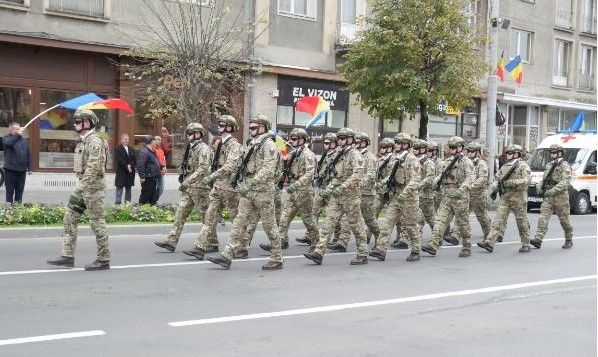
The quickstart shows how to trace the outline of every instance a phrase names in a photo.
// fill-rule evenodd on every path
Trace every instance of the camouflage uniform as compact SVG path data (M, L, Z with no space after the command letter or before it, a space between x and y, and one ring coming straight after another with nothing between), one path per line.
M419 211L419 188L421 176L421 166L419 161L409 149L404 149L397 154L391 170L395 172L394 177L392 177L392 172L387 180L394 184L393 192L390 199L390 203L386 215L386 220L382 227L380 238L376 246L369 254L384 261L389 242L391 233L394 227L398 222L406 237L411 244L411 253L419 256L421 235L418 226L418 220L413 218L413 213ZM400 144L404 143L411 145L411 138L406 133L399 133L395 138L395 143Z
M422 169L421 183L419 187L419 208L421 212L420 225L420 229L423 229L424 224L427 223L432 229L434 228L435 210L435 205L434 198L435 196L433 184L436 176L436 164L432 159L428 158L426 154L423 154L423 157L419 158ZM427 148L427 143L425 147Z
M572 244L573 234L573 227L569 219L570 207L568 189L571 178L571 168L567 161L560 157L547 164L543 177L543 183L547 181L547 175L552 170L551 175L545 188L541 182L537 190L544 195L543 201L540 208L540 216L538 221L538 225L535 238L530 242L539 249L543 239L547 231L549 220L553 212L558 216L561 226L564 230L566 243L562 248L570 248ZM561 145L554 145L550 147L551 151L562 151ZM553 165L556 168L552 169Z
M436 178L434 184L436 187L440 181L442 188L442 197L435 221L431 240L421 249L430 254L435 255L443 239L444 234L449 226L454 216L462 241L462 250L458 255L464 257L469 256L471 251L471 231L469 221L469 192L473 183L474 177L474 168L473 164L469 158L457 152L458 157L454 165L446 177L441 181L441 175ZM450 147L463 147L464 143L463 139L459 137L451 137L448 143ZM455 156L451 156L443 159L443 172L447 169L453 160L455 160Z
M499 236L503 236L506 226L508 216L510 211L514 213L522 245L520 252L524 253L529 252L530 238L530 232L529 223L527 215L527 191L531 178L531 171L529 166L523 159L517 158L504 164L500 169L497 175L497 181L493 185L491 190L494 194L498 189L498 182L504 178L514 165L517 165L512 175L503 183L504 187L504 193L500 195L496 215L492 223L492 227L487 239L477 244L479 246L491 252ZM507 153L521 153L521 148L517 145L513 145L507 148Z
M488 183L488 170L487 163L479 157L476 157L473 161L475 172L475 177L470 193L469 206L470 204L470 212L473 211L482 229L484 240L488 235L491 228L491 221L487 209L487 204L486 191Z
M394 163L395 157L390 151L389 153L383 156L378 159L377 168L376 191L376 196L374 208L375 216L378 218L385 205L389 203L390 196L386 191L386 182L392 171ZM385 138L380 142L380 146L391 148L394 148L394 140L390 138ZM398 222L396 226L397 234L399 236L400 229Z

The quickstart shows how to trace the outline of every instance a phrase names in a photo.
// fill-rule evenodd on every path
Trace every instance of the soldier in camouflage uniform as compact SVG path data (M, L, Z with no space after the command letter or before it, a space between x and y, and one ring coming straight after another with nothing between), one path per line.
M75 131L79 134L79 141L76 146L74 156L74 171L78 179L77 185L74 192L70 195L68 206L63 220L64 230L64 238L61 256L56 259L48 260L48 264L59 266L73 267L77 238L78 222L86 209L89 213L91 228L96 237L97 251L97 257L95 261L85 266L85 270L102 270L110 268L110 262L109 240L105 221L104 202L106 187L105 174L108 146L105 140L99 137L95 130L99 121L95 113L90 110L77 110L73 115Z
M473 211L482 229L484 240L488 235L491 228L491 221L487 209L487 203L486 192L488 184L488 167L486 161L481 158L482 145L476 142L471 142L466 146L467 154L474 165L475 171L475 175L473 184L470 193L469 206L470 204L470 212Z
M496 241L499 236L503 236L506 226L508 216L510 211L514 213L522 245L518 252L523 253L530 253L530 232L529 223L527 215L527 191L531 178L531 171L529 166L524 160L520 159L522 148L518 145L511 145L505 151L507 161L500 169L497 175L497 179L491 187L491 195L494 196L499 192L500 196L496 215L492 224L491 230L486 240L476 243L479 247L483 248L489 252L492 252Z
M213 158L213 150L202 140L206 135L206 131L202 125L198 123L190 123L186 129L187 144L183 161L179 170L180 175L179 178L180 183L179 190L181 194L172 229L164 241L157 241L153 243L158 246L172 252L174 251L178 242L185 223L193 208L197 207L203 218L208 204L208 199L210 188L200 181L209 174L211 162Z
M421 235L418 225L418 220L413 218L413 214L419 210L419 188L421 176L421 166L419 161L411 151L413 141L409 134L403 133L398 133L394 139L399 148L398 153L393 163L392 170L386 182L386 186L391 192L390 204L387 211L386 220L382 227L380 238L376 246L370 251L369 255L383 261L385 260L386 253L392 231L397 222L411 243L411 253L406 261L416 261L420 259L420 245Z
M364 175L360 185L361 199L361 211L366 227L374 236L375 241L379 239L380 231L375 210L376 202L375 189L378 158L367 149L370 144L370 140L366 133L356 133L355 147L360 153L364 161ZM343 234L334 245L329 246L330 250L345 251L351 234ZM341 225L344 223L341 219Z
M223 115L218 118L218 129L220 136L220 141L216 149L210 168L211 173L200 181L202 185L212 186L208 199L208 206L205 212L204 224L194 244L194 248L183 253L193 256L201 260L204 257L205 253L218 251L218 241L216 237L216 230L217 224L222 215L222 211L226 206L231 222L236 218L239 199L237 191L231 184L231 181L241 160L242 152L242 148L239 142L231 135L239 129L235 118L229 115Z
M419 188L419 207L421 215L420 218L420 231L422 230L426 222L432 230L434 227L435 212L434 203L434 190L433 185L436 174L436 163L427 155L428 143L421 139L416 139L414 143L414 153L419 160L422 168L421 182Z
M567 249L571 248L573 244L573 228L569 219L570 207L568 189L571 178L571 168L567 161L563 159L563 146L556 144L550 146L549 150L552 161L547 164L543 176L543 180L536 188L537 192L544 196L540 209L540 216L536 233L535 238L530 241L533 246L540 249L544 237L548 228L548 223L553 211L556 214L565 233L565 242L562 248Z
M463 245L458 257L469 257L471 254L471 231L469 221L469 192L474 180L474 166L470 159L462 154L465 144L464 140L460 137L455 136L448 139L449 157L445 158L443 162L443 171L440 175L436 177L434 184L435 188L441 187L442 191L442 197L435 222L431 240L426 245L422 246L422 251L435 256L442 240L446 230L454 216Z
M331 164L333 168L331 181L322 193L325 199L330 196L327 208L327 215L325 225L321 232L319 240L314 250L303 255L317 264L321 264L325 253L328 240L344 213L349 226L356 239L357 247L357 256L351 261L351 265L367 264L367 239L363 219L360 208L361 204L360 185L363 175L363 160L360 154L353 146L355 138L355 132L349 128L341 128L337 133L337 145L341 147Z
M265 115L257 114L249 120L249 129L252 140L244 155L241 163L232 182L239 182L239 192L241 196L238 209L238 214L233 222L231 234L223 253L216 257L207 257L208 261L229 269L233 259L234 251L245 246L246 231L251 219L257 214L261 217L262 224L271 244L271 254L269 262L262 266L262 270L271 270L282 269L283 263L281 245L281 240L275 218L275 213L276 169L277 163L281 154L268 133L271 127L271 122Z
M288 247L288 230L291 222L297 213L300 213L308 234L311 246L314 246L319 239L319 234L317 225L313 215L312 205L313 203L313 189L312 182L315 170L315 156L311 150L307 147L307 141L309 136L303 128L293 128L289 135L289 141L293 149L289 158L284 165L283 175L282 180L287 180L287 194L283 204L281 220L279 225L282 242L282 247ZM260 244L260 248L269 251L271 246L267 244Z

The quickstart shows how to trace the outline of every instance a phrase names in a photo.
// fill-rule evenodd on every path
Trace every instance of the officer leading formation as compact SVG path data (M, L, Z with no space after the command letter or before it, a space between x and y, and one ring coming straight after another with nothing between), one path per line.
M200 210L203 225L192 248L182 253L200 260L205 259L226 269L230 268L234 259L246 259L257 224L260 220L270 243L259 245L271 255L263 270L283 269L283 250L289 248L289 229L291 221L299 214L308 233L295 241L308 246L305 258L318 265L322 265L327 250L345 252L351 236L355 236L357 252L350 265L365 265L370 257L384 262L389 247L411 250L407 262L418 262L422 251L434 256L444 241L463 245L457 256L467 258L473 253L469 213L474 212L484 237L477 245L491 254L504 235L509 213L513 211L521 241L520 253L529 253L531 246L540 249L553 211L557 215L565 235L564 250L573 247L573 229L569 217L568 185L571 179L571 168L563 158L563 147L552 144L542 181L536 189L543 197L536 233L532 239L527 214L527 194L531 173L529 165L522 159L523 148L515 144L505 148L506 161L492 181L489 176L489 169L482 157L482 145L476 142L466 143L460 136L451 137L447 143L448 152L444 160L439 157L440 145L400 133L393 138L381 138L376 156L367 134L346 127L322 136L323 153L318 159L309 147L310 134L303 128L293 128L287 137L291 151L285 159L276 144L270 119L260 113L249 119L249 140L244 148L233 135L240 129L237 120L228 114L217 118L219 136L215 151L207 143L207 131L200 123L190 123L185 130L187 144L179 171L180 199L172 229L165 238L154 243L171 253L175 251L185 222L194 208ZM97 245L97 259L84 267L86 271L110 269L109 241L104 216L105 172L108 150L107 142L96 134L99 119L92 110L76 110L74 128L80 138L75 150L74 168L78 181L65 213L62 250L58 258L46 261L51 265L73 267L79 218L87 210ZM230 235L222 253L210 256L206 254L219 252L217 224L225 207L233 223ZM497 213L491 222L487 209L487 197L498 200ZM430 240L422 246L422 231L426 223L433 230ZM321 229L316 225L323 211L326 217ZM391 243L390 236L396 229L397 239ZM383 211L385 220L377 220Z

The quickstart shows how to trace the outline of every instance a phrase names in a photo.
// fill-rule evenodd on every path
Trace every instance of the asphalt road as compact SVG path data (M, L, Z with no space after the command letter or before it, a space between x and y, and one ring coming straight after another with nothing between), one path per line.
M5 229L0 232L0 356L234 356L400 356L596 356L596 216L573 216L576 238L573 250L561 250L563 233L554 216L543 248L526 255L517 253L519 246L515 223L511 216L504 242L491 255L476 247L470 259L457 258L458 247L443 248L436 257L425 256L420 262L406 263L407 251L392 251L385 262L371 260L367 266L352 266L348 264L354 253L326 255L323 266L316 266L301 256L306 247L293 244L285 253L285 265L283 271L263 272L259 268L268 259L255 243L267 241L262 231L258 233L248 261L235 261L228 272L210 263L193 260L180 253L164 253L151 242L164 236L140 229L138 233L114 234L111 240L112 271L82 272L81 267L95 258L95 243L89 235L80 238L75 270L53 269L44 262L57 254L60 243L53 232L43 235L36 230L35 238L18 238ZM180 250L191 246L195 233L185 233L180 243ZM479 227L473 223L474 242L481 234ZM534 232L538 214L530 214L530 221ZM291 232L291 237L302 236L303 230ZM223 231L221 242L229 235ZM424 241L430 237L426 229Z

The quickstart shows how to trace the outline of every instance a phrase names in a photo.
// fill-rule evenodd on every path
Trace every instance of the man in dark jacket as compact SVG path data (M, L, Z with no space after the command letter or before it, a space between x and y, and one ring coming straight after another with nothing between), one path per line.
M134 149L129 144L129 138L128 134L123 134L121 137L121 144L116 148L115 153L116 168L115 183L116 191L115 200L115 204L119 205L121 203L123 188L125 189L125 202L131 202L131 187L134 186L136 161L136 154Z
M28 140L22 136L23 128L21 128L19 123L13 122L9 124L9 133L2 138L2 145L4 149L4 162L6 194L6 202L10 203L21 202L25 184L26 174L31 174L31 157Z
M144 138L145 147L140 151L137 162L137 169L141 184L141 194L139 200L139 204L147 204L154 205L157 201L157 195L156 186L157 180L160 175L160 165L154 152L155 140L153 136L149 135Z

